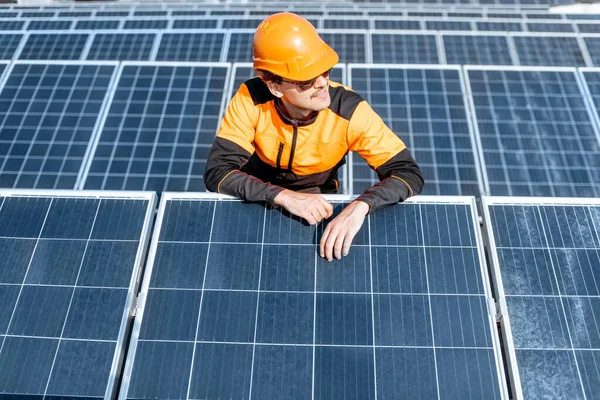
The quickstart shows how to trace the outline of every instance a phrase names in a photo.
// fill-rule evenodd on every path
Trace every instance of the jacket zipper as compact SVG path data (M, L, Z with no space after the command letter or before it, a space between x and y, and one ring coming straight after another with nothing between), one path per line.
M282 142L280 142L280 143L277 156L276 163L278 169L281 169L281 159L284 147L284 143Z
M298 133L298 129L297 125L293 125L293 138L292 143L289 160L288 166L288 170L291 172L292 170L293 160L295 152L297 139Z

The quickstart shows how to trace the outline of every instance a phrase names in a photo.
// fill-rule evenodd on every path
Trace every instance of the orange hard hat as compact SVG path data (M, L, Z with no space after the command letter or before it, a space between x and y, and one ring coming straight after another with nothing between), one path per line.
M253 44L253 55L254 69L268 71L283 78L296 81L305 81L316 77L334 67L340 61L337 53L321 39L316 30L309 21L295 14L284 12L271 15L260 23L254 35Z

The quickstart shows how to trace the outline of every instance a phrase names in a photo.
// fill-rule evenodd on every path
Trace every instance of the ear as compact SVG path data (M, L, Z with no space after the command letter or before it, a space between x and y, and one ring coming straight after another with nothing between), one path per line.
M266 83L269 90L274 96L278 98L282 98L283 96L283 92L282 92L279 84L272 81L271 81L266 82Z

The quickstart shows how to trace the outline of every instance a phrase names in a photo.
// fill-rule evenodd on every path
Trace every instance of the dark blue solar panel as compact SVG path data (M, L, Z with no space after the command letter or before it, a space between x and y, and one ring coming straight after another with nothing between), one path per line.
M508 40L505 36L467 35L442 35L447 62L449 64L513 65L511 57Z
M133 15L136 16L167 16L168 12L164 10L151 10L147 11L143 10L137 10L139 11L134 11Z
M337 18L333 19L329 18L325 18L323 21L323 28L326 29L369 29L369 19L341 19Z
M520 13L498 13L488 12L487 16L489 18L510 19L514 19L518 20L523 18L523 15Z
M110 34L95 34L93 42L87 57L88 60L130 60L149 61L155 39L157 35L153 34L134 33L128 34L108 33Z
M232 32L230 36L229 47L227 50L227 62L247 62L252 60L252 43L254 32Z
M408 11L408 13L407 13L409 17L442 17L443 13L442 12L424 11Z
M95 20L78 20L74 28L76 30L114 30L119 29L120 24L120 20L105 20L97 19Z
M600 24L596 23L578 23L577 26L580 32L583 33L600 33Z
M22 18L50 18L54 17L55 13L53 12L28 12L24 11L20 14Z
M143 19L135 20L126 20L123 28L126 29L166 29L168 25L168 20L164 19L165 20L141 20Z
M30 20L27 29L30 30L69 30L71 27L73 22L70 20Z
M572 24L568 23L537 23L529 22L526 24L529 31L536 32L574 32L574 28Z
M89 36L88 34L62 34L36 33L30 35L22 51L19 55L19 59L34 60L79 60Z
M85 184L85 189L102 189L204 191L202 176L208 154L216 133L221 104L225 89L228 69L223 66L137 66L129 65L124 67L96 148Z
M509 323L511 330L508 339L507 353L511 370L519 372L520 384L513 390L522 398L594 398L597 393L600 346L600 330L596 321L600 318L600 292L598 287L600 258L600 206L596 203L571 205L566 202L551 205L547 202L524 204L503 201L488 203L486 208L493 233L492 249L497 261L497 279L501 279L503 288L498 295L507 305L504 330Z
M337 52L340 58L339 62L344 63L363 63L367 61L366 48L366 38L364 33L343 33L321 32L320 34L321 38Z
M520 61L521 65L560 66L585 66L585 62L576 37L553 37L531 36L514 36L513 38Z
M427 183L422 194L451 195L476 195L480 194L472 141L460 78L458 70L375 68L351 68L350 73L350 86L366 99L385 122L404 142L418 163ZM358 194L379 181L374 171L357 154L353 154L353 193Z
M523 31L522 23L518 22L507 22L485 21L476 21L477 30L486 31L503 31L514 32Z
M222 19L222 28L227 29L239 28L244 29L256 29L258 25L262 22L262 19Z
M434 35L400 34L372 34L371 39L373 59L373 63L422 64L438 64L439 60L436 39Z
M372 17L377 16L382 17L380 16L389 17L401 17L406 15L403 11L368 11L368 15Z
M70 189L74 188L79 172L115 69L115 65L106 65L102 66L73 64L69 65L54 64L50 65L18 63L14 66L0 95L0 187L43 188L53 188Z
M96 16L99 17L125 17L130 15L129 11L96 11Z
M594 66L600 67L600 37L584 37L584 41L589 53Z
M211 10L210 11L210 15L213 16L243 16L246 12L242 10L219 10L213 9Z
M484 17L482 13L468 12L447 12L447 16L450 18L455 18L453 17L462 18L482 18Z
M115 374L124 352L123 339L134 289L131 285L141 266L135 264L143 252L142 231L148 229L150 196L132 198L86 197L74 194L69 197L28 197L16 195L0 197L0 219L3 223L0 233L0 296L3 306L0 313L0 393L5 397L15 396L100 398L116 389ZM131 226L135 233L129 240L94 240L105 228L100 221L105 215L107 209L117 222ZM105 280L110 276L117 278L110 281ZM118 229L114 224L110 230Z
M4 11L0 12L0 18L17 18L18 16L18 12L17 12Z
M596 197L600 195L600 144L575 76L574 72L501 70L486 71L472 70L468 72L489 187L490 194L497 195Z
M557 14L543 13L545 14L539 13L527 13L526 12L525 17L529 19L544 19L551 20L562 19L562 15L561 14Z
M158 52L156 58L157 61L219 61L224 41L224 33L191 33L167 33L163 34Z
M89 17L93 16L91 11L64 11L58 13L58 17L61 18L74 18Z
M20 43L23 36L22 34L0 34L0 60L10 60L14 55Z
M23 27L26 21L22 20L0 20L0 31L5 30L21 30Z
M600 19L600 15L594 14L565 14L566 19L577 20L595 20Z
M600 71L583 71L583 75L588 88L592 98L593 103L598 113L600 113Z
M195 19L175 19L173 23L173 29L213 29L217 27L219 21L215 19L201 19L197 18Z
M155 397L228 398L292 399L329 398L396 398L429 399L442 392L450 398L503 398L502 370L498 368L498 347L493 318L488 312L486 298L489 294L487 272L483 273L472 204L405 204L371 214L356 238L347 258L330 263L317 256L317 241L324 227L306 226L297 219L253 203L168 198L162 209L154 262L144 281L145 300L133 333L140 332L126 364L123 391L131 399ZM336 216L344 205L336 203Z
M435 20L425 20L425 26L427 30L443 30L464 31L468 31L472 30L471 23L468 21L457 21Z
M374 24L375 29L392 30L421 30L420 22L416 20L395 20L387 19L385 20L374 20Z
M204 16L208 13L207 12L206 10L173 10L172 12L172 16Z

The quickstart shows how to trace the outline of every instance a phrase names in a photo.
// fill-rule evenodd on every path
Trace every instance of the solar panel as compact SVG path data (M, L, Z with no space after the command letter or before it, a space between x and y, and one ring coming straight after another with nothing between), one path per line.
M201 32L193 31L183 31L176 33L164 33L161 38L160 46L155 60L162 61L219 61L221 57L225 33L214 31Z
M18 48L20 43L23 36L22 34L0 34L0 60L11 60Z
M443 13L442 12L424 11L408 11L408 13L407 13L409 17L443 17Z
M246 62L252 59L252 43L254 34L254 30L250 30L246 31L234 31L230 33L228 49L227 50L227 62Z
M593 106L596 110L597 114L600 113L600 70L597 68L583 68L579 71L581 71L586 86L592 101Z
M574 32L573 24L569 23L559 23L555 22L547 23L537 23L529 22L526 24L529 31L534 32L570 32L568 33Z
M439 64L439 58L437 44L435 35L429 34L384 34L372 33L371 38L373 61L375 63L414 64Z
M550 69L538 70L519 68L512 69L468 67L468 77L480 142L487 192L493 195L596 197L600 196L600 142L573 69Z
M510 22L488 21L476 21L477 30L484 31L501 31L516 32L523 31L522 24L519 22Z
M30 30L67 30L71 29L73 22L72 20L30 20L27 29Z
M0 12L0 17L3 18L17 18L18 16L18 12L6 12L2 11L4 12Z
M121 22L120 20L107 20L109 19L104 20L100 19L90 20L80 20L82 19L76 21L75 30L118 30Z
M87 56L87 60L126 60L145 61L149 60L157 34L151 33L98 33L94 35L93 41Z
M49 194L42 192L9 192L5 190L0 193L0 255L0 296L3 300L3 308L0 314L0 388L3 397L33 396L37 397L110 398L117 390L116 376L125 352L125 336L137 287L136 279L141 269L156 201L155 194L129 193L125 195L108 192L91 194L71 191Z
M457 31L468 31L472 30L470 21L460 21L438 20L425 20L425 25L427 30L434 30Z
M54 12L25 12L25 11L21 13L21 18L52 18L56 15L55 14Z
M331 18L323 18L323 28L328 29L369 29L369 19L353 19Z
M229 75L229 64L180 64L174 65L124 62L115 90L101 128L99 139L93 150L90 165L85 167L83 189L151 190L205 191L202 177L207 157L216 133Z
M368 11L368 15L371 17L375 16L376 17L400 17L405 16L405 12L401 11Z
M125 17L129 16L130 12L128 11L96 11L96 17Z
M463 84L459 69L451 67L425 67L359 66L349 65L349 85L362 96L383 119L387 126L401 138L419 165L426 183L423 194L452 195L480 195L482 187L477 166L469 118L464 101ZM362 158L353 153L351 157L352 184L350 193L358 194L379 181L376 175Z
M551 20L562 19L562 15L560 14L540 13L525 13L525 17L531 19L544 19Z
M579 30L579 32L584 33L600 33L600 24L596 23L578 23L577 26Z
M374 23L374 28L380 30L421 30L420 23L418 20L412 20L406 19L402 20L398 19L373 19Z
M479 33L476 35L442 35L443 42L447 61L448 64L501 65L513 65L510 52L508 40L505 36L499 36L483 35Z
M350 31L346 32L324 31L319 31L319 34L322 39L336 51L339 56L339 63L363 63L367 61L367 55L366 34L364 33Z
M334 10L328 10L327 13L328 16L358 16L360 17L364 16L364 12L362 11L338 10L340 11Z
M90 34L82 33L73 34L63 33L31 33L27 38L26 44L17 58L28 60L79 60Z
M133 15L136 16L167 16L168 12L164 10L137 10L139 11L134 11Z
M509 19L513 19L518 20L524 18L522 14L520 13L500 13L488 12L487 16L489 17L487 18Z
M152 20L140 19L136 20L132 19L130 20L126 20L124 25L124 29L153 29L151 30L160 29L166 29L168 26L168 20L165 19L161 20Z
M487 229L489 233L493 270L502 313L502 327L508 364L515 398L554 398L591 399L597 396L599 366L597 356L600 347L598 323L600 299L598 287L600 256L600 203L596 200L572 199L483 198Z
M565 14L566 19L577 20L593 20L600 19L600 15L594 14Z
M25 21L21 20L0 20L0 31L7 30L22 30L25 23Z
M447 16L450 18L483 18L483 14L479 12L447 12Z
M64 11L58 13L57 17L62 18L74 18L89 17L93 16L91 11Z
M116 68L116 63L94 64L38 63L16 62L9 72L7 80L0 94L0 187L31 188L74 189L80 170L90 140L94 134L99 114Z
M172 16L204 16L208 13L207 12L206 10L173 10L172 12Z
M445 398L507 398L494 318L488 313L489 287L472 199L424 200L391 207L369 216L345 259L329 263L317 255L317 241L324 227L307 226L277 210L211 196L167 194L163 195L143 287L121 390L121 399L154 398L255 398L260 399L391 398L432 399L443 393ZM334 202L337 215L345 203Z
M210 15L213 16L242 16L246 13L245 12L244 10L217 10L214 9L210 10Z
M600 37L584 37L583 39L586 46L589 54L594 66L600 66Z
M263 19L236 19L222 19L222 28L227 29L237 28L242 29L256 29Z
M521 65L558 66L585 66L586 64L578 42L576 37L572 36L567 37L551 36L513 36L514 41Z
M193 19L177 19L173 20L173 29L216 29L219 21L215 19L202 19L197 18Z

